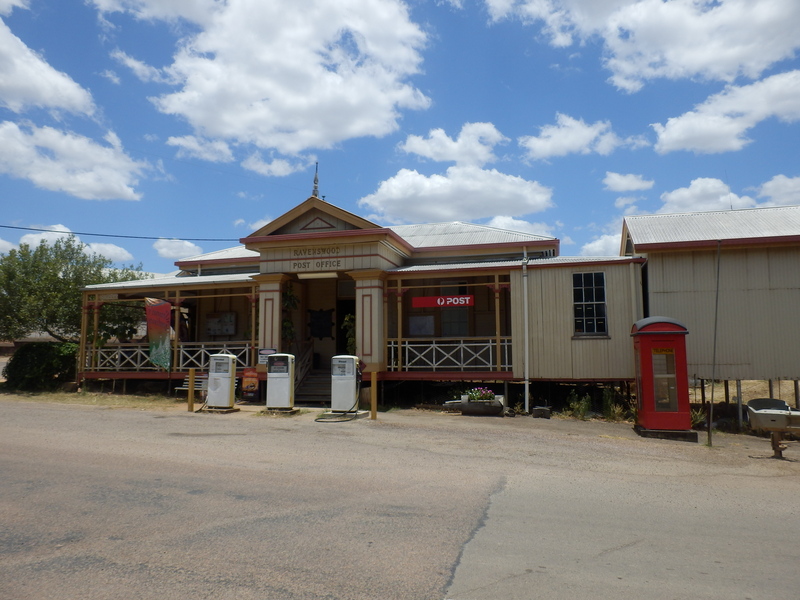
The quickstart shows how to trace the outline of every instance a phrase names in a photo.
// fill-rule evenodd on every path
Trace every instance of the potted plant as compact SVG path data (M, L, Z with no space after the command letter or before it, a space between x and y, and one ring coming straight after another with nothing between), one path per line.
M484 387L476 387L469 390L461 396L461 408L462 414L481 415L493 415L502 414L504 406L492 390Z
M495 395L493 391L484 387L476 387L471 389L462 397L462 401L472 402L481 401L486 402L495 400Z

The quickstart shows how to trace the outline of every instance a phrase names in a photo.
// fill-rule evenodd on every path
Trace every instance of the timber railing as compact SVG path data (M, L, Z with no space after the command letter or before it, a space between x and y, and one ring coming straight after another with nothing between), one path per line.
M87 347L84 371L93 372L158 371L159 369L149 361L149 345L145 343L120 343L97 348ZM210 355L224 353L233 354L237 360L237 368L249 367L251 345L249 341L230 341L228 342L181 342L178 347L178 357L177 364L172 366L172 371L187 371L190 367L203 371L208 369Z
M443 338L426 338L388 339L388 371L512 371L511 350L511 336L499 337L493 337Z

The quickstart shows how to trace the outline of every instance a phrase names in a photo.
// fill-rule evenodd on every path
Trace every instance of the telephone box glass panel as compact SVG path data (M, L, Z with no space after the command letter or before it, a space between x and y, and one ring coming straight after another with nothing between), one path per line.
M655 410L662 412L676 412L678 408L677 388L674 349L670 348L653 348L652 353L652 365L654 380Z

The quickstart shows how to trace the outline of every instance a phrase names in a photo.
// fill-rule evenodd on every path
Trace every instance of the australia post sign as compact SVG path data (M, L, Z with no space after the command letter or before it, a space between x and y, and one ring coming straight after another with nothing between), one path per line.
M453 296L444 296L412 297L412 308L418 308L439 307L443 308L452 307L466 307L474 305L474 295L455 295Z

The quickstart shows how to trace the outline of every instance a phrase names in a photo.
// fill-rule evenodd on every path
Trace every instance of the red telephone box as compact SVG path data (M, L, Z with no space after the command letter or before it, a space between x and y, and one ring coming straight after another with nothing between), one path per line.
M685 337L688 333L688 329L678 321L664 317L651 317L636 321L630 333L634 339L634 350L636 362L637 405L637 430L641 435L643 431L671 431L676 432L691 431L691 412L689 397Z

